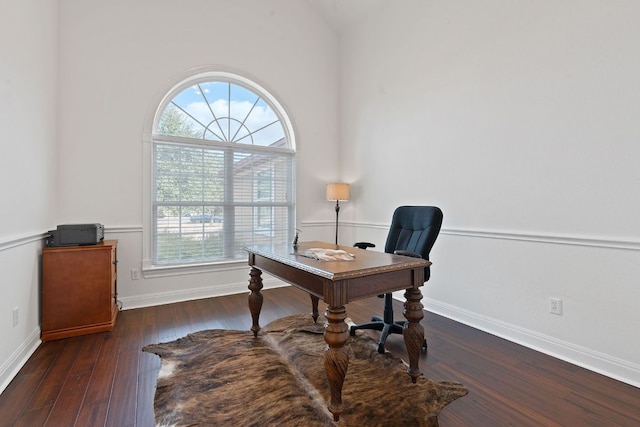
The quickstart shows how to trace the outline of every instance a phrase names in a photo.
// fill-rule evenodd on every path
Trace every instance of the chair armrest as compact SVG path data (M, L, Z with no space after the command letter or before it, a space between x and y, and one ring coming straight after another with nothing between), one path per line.
M372 248L375 247L375 244L368 242L358 242L353 245L353 246L362 249Z
M398 255L407 256L418 258L422 258L422 256L420 254L413 252L405 250L396 250L395 249L394 254Z

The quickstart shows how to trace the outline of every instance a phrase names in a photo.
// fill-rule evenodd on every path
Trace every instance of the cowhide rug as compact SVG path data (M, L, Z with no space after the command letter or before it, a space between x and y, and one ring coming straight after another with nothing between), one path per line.
M159 373L154 403L156 422L159 426L438 426L437 415L449 403L467 394L465 386L454 382L436 382L421 377L413 385L402 361L388 353L377 354L377 343L363 332L351 337L346 345L350 360L342 394L344 410L336 424L326 406L330 396L323 361L325 345L321 318L316 326L309 315L296 315L277 320L263 328L256 339L250 331L208 330L197 332L172 342L145 346L144 351L157 354L162 358L162 367Z

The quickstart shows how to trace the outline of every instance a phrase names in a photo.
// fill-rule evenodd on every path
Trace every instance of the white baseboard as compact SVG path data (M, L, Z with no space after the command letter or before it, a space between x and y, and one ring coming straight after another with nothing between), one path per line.
M125 310L167 304L192 300L222 296L249 292L246 279L245 281L234 283L188 289L129 297L120 298L119 300L122 304L122 309ZM289 285L277 279L267 278L263 278L263 289L270 289Z
M26 339L14 352L0 368L0 393L2 393L36 350L41 343L40 336L40 328L38 327L31 332Z
M423 302L425 309L429 311L510 341L541 352L565 361L612 378L636 387L640 387L640 365L623 360L583 347L498 320L469 311L441 302L430 300Z
M247 281L237 283L220 286L216 286L168 292L125 298L121 299L124 310L172 303L191 300L214 297L248 292ZM41 331L39 327L30 333L26 340L14 352L0 368L0 393L2 393L41 344L40 335ZM263 289L268 289L289 286L288 284L276 279L269 279L265 278L263 281Z

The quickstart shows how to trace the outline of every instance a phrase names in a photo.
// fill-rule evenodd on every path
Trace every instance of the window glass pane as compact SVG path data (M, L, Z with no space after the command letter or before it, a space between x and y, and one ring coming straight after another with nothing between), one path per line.
M263 243L286 243L293 235L295 206L293 198L293 151L289 147L285 132L277 114L266 101L246 87L227 82L206 82L192 85L181 91L167 105L160 117L154 138L153 159L154 264L183 264L246 258L245 246ZM162 135L182 137L177 143L168 138L162 139Z
M262 201L271 201L272 197L272 172L270 168L263 171L258 172L256 178L256 199Z
M287 207L280 207L264 208L238 207L236 211L237 224L236 231L237 238L235 247L236 253L242 257L246 257L246 253L241 249L248 245L285 243L288 241L287 226L289 216ZM257 226L264 220L263 227ZM266 214L266 217L261 217L261 214Z
M158 128L158 134L186 137L195 138L202 138L203 136L204 127L193 118L178 108L173 104L169 104L162 115L160 121Z
M267 146L276 145L284 136L282 127L277 125L277 122L273 122L256 131L251 135L253 144L261 146Z
M185 89L172 99L163 113L157 130L158 134L190 137L222 142L236 142L250 145L269 146L286 137L278 116L265 100L242 86L224 82L209 82L195 85Z

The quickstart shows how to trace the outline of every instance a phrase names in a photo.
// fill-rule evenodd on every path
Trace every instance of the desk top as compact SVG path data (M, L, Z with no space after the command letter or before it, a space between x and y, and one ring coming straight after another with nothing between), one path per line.
M423 259L390 254L347 246L340 246L330 243L315 241L301 242L294 248L292 244L272 245L259 245L243 248L248 252L295 268L330 280L335 281L367 276L383 273L431 266L431 262ZM303 253L312 248L339 249L355 255L355 259L348 261L330 261L318 260L307 257Z

